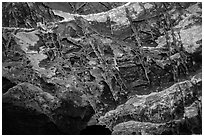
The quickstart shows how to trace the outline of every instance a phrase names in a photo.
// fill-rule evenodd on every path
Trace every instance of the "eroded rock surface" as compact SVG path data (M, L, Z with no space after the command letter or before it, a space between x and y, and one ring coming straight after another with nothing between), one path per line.
M3 3L2 54L3 99L3 134L33 134L34 129L40 131L34 134L77 134L88 126L103 125L115 134L201 134L202 117L201 113L202 101L202 12L201 3L136 3L67 3L63 5L58 3ZM19 126L19 130L10 125L15 122ZM28 123L28 132L23 132L20 128L25 128ZM25 111L26 120L19 116ZM94 4L98 5L98 9L90 9ZM18 117L13 119L15 113ZM50 122L50 127L46 128ZM42 121L37 120L39 117Z
M131 98L124 104L119 106L114 110L110 111L103 116L99 120L100 124L108 126L109 128L113 130L113 134L164 134L168 129L172 130L172 134L186 134L183 132L189 130L188 134L194 134L198 132L197 129L193 129L197 126L201 124L201 95L202 89L200 84L203 83L199 77L203 74L199 73L196 79L194 77L190 80L177 83L166 89L162 91L158 92L154 92L148 95L139 96L137 95ZM178 124L185 124L182 126L187 126L182 132ZM190 125L184 125L188 123ZM169 124L171 124L169 128Z

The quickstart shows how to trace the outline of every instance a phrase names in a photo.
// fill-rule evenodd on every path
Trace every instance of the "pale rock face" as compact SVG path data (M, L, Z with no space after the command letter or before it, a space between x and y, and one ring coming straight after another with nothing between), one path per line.
M179 24L174 27L173 27L175 35L179 40L179 34L181 38L181 41L186 52L187 51L189 53L193 53L197 51L201 45L200 41L202 40L202 27L201 23L198 23L201 18L202 18L200 12L201 14L202 10L199 6L198 8L198 4L196 4L191 6L186 10L188 11L181 21L180 20ZM165 36L162 36L157 39L158 46L156 47L160 48L166 45L166 41ZM173 39L171 35L170 37L170 41L173 42ZM195 18L199 18L197 20L193 19ZM172 32L167 32L170 33Z

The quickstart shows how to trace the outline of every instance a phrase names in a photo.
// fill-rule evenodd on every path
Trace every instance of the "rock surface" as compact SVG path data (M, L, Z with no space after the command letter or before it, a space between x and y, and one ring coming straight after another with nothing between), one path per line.
M177 83L166 89L162 91L158 92L154 92L148 95L139 96L137 95L131 98L124 104L119 106L114 110L107 112L103 117L99 118L100 124L108 126L109 128L113 130L113 134L161 134L170 128L173 128L170 130L174 130L173 134L185 134L184 132L179 130L177 126L168 127L167 123L168 124L179 124L185 122L190 122L188 121L194 122L196 126L201 123L200 119L201 115L201 94L202 90L201 86L199 86L202 82L199 77L203 75L201 73L197 74L198 79L191 78L193 79ZM194 134L198 132L197 129L194 129L194 124L186 126L189 126L182 130L189 130L190 134ZM192 119L197 121L190 120Z
M109 129L113 134L153 134L157 135L164 134L202 134L202 102L202 10L201 3L142 3L138 2L132 3L64 3L19 3L2 3L3 20L2 25L2 46L3 108L3 134L78 134L88 126L102 125ZM94 4L99 6L91 9ZM22 130L27 127L27 131Z

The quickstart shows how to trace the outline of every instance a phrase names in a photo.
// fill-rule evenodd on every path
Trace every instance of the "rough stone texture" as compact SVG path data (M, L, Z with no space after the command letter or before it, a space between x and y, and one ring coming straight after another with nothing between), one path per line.
M202 49L198 47L201 47L202 42L202 20L201 13L202 15L202 10L198 5L198 3L187 8L183 16L181 21L173 28L174 30L174 35L177 35L178 38L180 35L183 46L185 50L189 53L193 53ZM166 44L165 39L164 37L159 37L158 40L158 47L162 47ZM171 41L173 41L172 37L171 36Z
M9 89L3 96L3 103L6 102L4 103L8 102L13 104L19 106L26 108L30 108L47 115L49 116L51 115L51 111L59 107L60 101L59 99L52 95L33 85L29 83L22 83Z
M158 127L162 125L162 124L155 123L145 122L128 121L128 122L121 123L115 126L113 130L114 130L112 134L117 135L151 135L158 134Z
M103 116L99 118L100 124L105 125L111 129L113 129L113 134L134 134L133 132L137 132L135 134L161 134L168 127L164 127L166 123L174 121L178 123L183 119L187 120L191 118L197 118L198 123L202 121L196 117L200 116L201 106L201 96L202 88L198 85L202 83L202 80L198 77L202 76L202 72L196 75L198 78L193 77L192 80L185 81L177 83L166 89L162 91L149 94L150 95L137 96L130 98L127 102L122 105L118 106L115 110L110 111ZM193 129L193 125L187 128L192 131L190 132L194 133ZM179 134L183 134L181 133L178 131Z
M81 10L77 10L69 13L53 9L56 5L50 5L50 3L3 3L2 53L2 75L5 80L11 83L7 85L3 84L3 113L6 130L12 132L11 123L17 121L19 128L25 128L25 125L30 122L28 132L22 132L22 134L28 134L33 133L32 126L39 130L41 126L44 129L35 134L50 134L46 131L52 129L58 134L79 134L81 130L85 129L87 125L104 125L112 131L112 134L201 134L201 126L202 70L202 14L201 3L142 3L119 3L116 6L102 12L104 7L100 9L91 11L85 10L94 3L81 3L71 4L72 8L76 9L85 6ZM20 115L25 111L25 117L34 117L35 119L32 123L28 120L24 121ZM50 122L52 126L47 129L45 128ZM15 114L19 117L12 120ZM43 122L35 120L41 118ZM19 134L22 130L13 133ZM5 131L4 134L12 134ZM94 4L102 5L99 2ZM13 121L8 122L7 119Z
M4 95L3 93L3 105L7 106L8 108L17 106L21 109L25 109L24 111L29 114L31 110L42 115L44 115L48 117L50 121L56 124L60 130L59 134L79 134L79 130L84 128L84 127L89 120L92 115L93 115L94 111L90 106L76 106L72 101L68 99L66 100L60 99L55 96L54 96L49 93L45 92L40 88L29 83L21 83L8 90ZM2 113L5 115L10 111L6 111ZM19 112L13 111L14 115L16 113L20 113L20 110ZM77 127L80 125L82 127ZM21 134L17 132L16 130L16 133Z

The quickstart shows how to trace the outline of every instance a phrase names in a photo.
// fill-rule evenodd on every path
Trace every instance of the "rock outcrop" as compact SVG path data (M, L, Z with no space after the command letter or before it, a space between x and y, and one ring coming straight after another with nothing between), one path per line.
M165 133L172 134L195 134L201 131L201 108L202 100L201 102L202 86L202 81L201 79L202 73L199 73L190 80L183 81L175 84L168 88L162 91L158 92L154 92L148 95L144 95L140 96L137 95L131 98L125 103L119 106L114 110L109 111L103 116L99 119L99 123L108 127L113 130L113 134L167 134Z
M146 3L137 2L133 3L66 3L64 6L58 3L3 3L2 46L3 108L3 134L77 134L88 126L101 125L105 126L114 134L201 134L202 117L201 113L202 101L202 12L201 3ZM23 132L22 128L25 128L28 123L28 132ZM98 5L98 9L90 9L94 4ZM33 133L34 128L40 132ZM23 121L22 115L28 119ZM19 129L15 128L19 123ZM51 127L46 128L50 123ZM18 118L13 118L16 114ZM15 125L11 124L16 121Z

